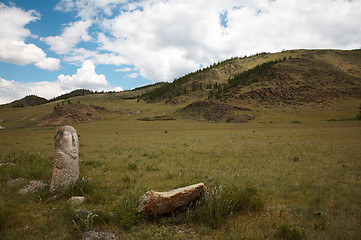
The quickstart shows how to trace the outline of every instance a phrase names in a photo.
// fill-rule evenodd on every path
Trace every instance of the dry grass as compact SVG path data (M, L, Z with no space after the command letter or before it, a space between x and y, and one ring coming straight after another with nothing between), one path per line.
M272 239L295 236L308 239L357 239L361 234L361 183L360 179L361 163L361 121L326 121L330 119L340 120L356 118L360 103L359 99L345 99L315 110L311 105L298 108L253 109L256 119L246 124L209 123L183 120L169 121L136 121L137 118L170 115L177 109L184 107L159 104L147 104L133 100L125 101L113 96L99 95L89 95L80 99L81 103L100 105L113 110L121 108L136 109L139 113L132 115L125 114L91 123L74 125L80 137L80 175L95 180L91 191L82 191L87 200L85 204L77 208L90 210L97 209L102 213L115 212L117 217L112 220L105 214L97 214L93 222L73 224L73 206L69 206L65 197L52 201L50 193L46 190L23 197L17 193L18 189L34 178L50 183L54 154L53 137L57 128L14 128L32 125L31 118L51 112L55 103L21 109L2 109L0 113L1 125L9 128L0 131L0 161L17 162L16 166L0 166L0 204L0 228L2 239L79 239L83 229L109 230L126 239ZM185 212L151 221L135 215L135 210L139 197L148 190L164 191L203 181L207 187L222 186L226 187L237 186L241 191L250 187L257 190L257 197L266 203L262 211L247 210L224 215L215 228L207 223L199 224L190 220ZM23 176L25 180L10 186L6 181ZM65 195L77 191L70 189Z
M118 225L99 221L95 229L108 229L128 238L146 237L151 235L169 239L206 238L232 239L247 238L277 238L281 232L292 235L293 229L312 239L353 239L360 235L360 190L361 150L359 146L361 137L361 122L312 122L297 124L288 123L238 124L211 124L188 121L146 122L124 119L120 118L75 126L80 136L80 162L81 176L94 179L96 183L96 191L86 194L87 202L81 209L99 209L123 212L135 204L139 196L149 189L163 191L203 181L208 186L222 185L227 186L236 184L242 188L251 186L258 190L260 198L267 203L264 211L252 213L231 214L221 226L215 230L205 226L175 219L153 223L143 220L125 229ZM3 236L10 239L15 237L40 238L47 236L56 239L79 236L79 232L74 228L65 199L61 199L54 202L48 202L41 200L48 197L47 192L24 197L18 196L17 191L21 184L9 186L4 179L1 183L2 189L1 198L3 214L14 216L8 221L4 220ZM56 128L28 128L26 129L11 129L0 132L0 147L3 160L10 153L23 151L40 156L41 161L53 162L53 136ZM51 164L43 166L43 180L49 183L51 174ZM57 226L59 220L65 227ZM126 198L130 205L123 205ZM1 171L9 171L5 168L1 167Z

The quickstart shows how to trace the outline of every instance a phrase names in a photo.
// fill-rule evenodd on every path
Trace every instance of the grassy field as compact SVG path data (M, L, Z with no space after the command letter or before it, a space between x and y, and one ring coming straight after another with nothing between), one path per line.
M167 121L138 121L137 118L160 115L170 115L178 106L139 103L135 100L125 100L109 97L101 102L110 109L126 108L139 110L139 114L114 116L92 123L74 125L79 135L80 151L80 175L84 180L79 181L76 188L64 190L62 198L54 200L47 189L23 197L17 190L34 178L50 184L54 154L53 138L57 127L18 127L32 126L31 119L51 111L56 103L20 109L3 109L0 113L1 124L9 127L0 131L0 161L16 163L14 165L4 164L0 165L0 230L2 239L80 239L81 233L87 230L109 231L124 239L360 239L361 229L361 122L354 120L360 103L358 99L341 100L323 109L296 108L255 109L256 120L245 124L210 123L183 120ZM164 191L204 181L207 189L222 192L211 200L205 200L204 218L196 214L201 211L203 206L193 206L174 215L155 219L148 219L135 213L139 197L148 190ZM248 189L259 202L238 211L230 211L222 215L225 199L237 196L237 192L245 192L246 197ZM75 221L73 209L97 209L96 214L85 220ZM86 203L80 206L70 206L66 200L72 195L85 195ZM81 98L82 103L100 103L93 95ZM22 178L26 179L10 185L8 180ZM117 213L114 218L109 216L109 212Z

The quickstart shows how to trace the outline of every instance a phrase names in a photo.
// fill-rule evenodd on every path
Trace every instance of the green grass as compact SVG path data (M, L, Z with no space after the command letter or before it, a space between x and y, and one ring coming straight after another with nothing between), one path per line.
M360 180L361 162L361 122L343 119L355 119L360 105L359 99L341 100L322 109L315 109L308 107L294 108L255 109L256 119L246 124L208 123L182 120L170 121L137 121L136 118L169 115L181 106L159 105L98 95L82 97L81 103L92 104L102 99L102 105L110 109L130 108L140 110L139 114L132 115L122 114L91 123L74 125L79 135L80 151L80 180L75 186L64 190L62 198L54 200L47 188L37 193L21 196L17 191L31 180L37 179L50 184L54 154L53 138L57 128L15 128L29 124L26 120L12 123L5 119L29 119L33 109L44 114L53 108L49 105L37 106L19 111L15 109L0 111L1 125L10 124L8 128L0 131L0 162L15 163L14 167L5 163L0 166L1 203L0 214L0 231L3 239L79 239L82 232L88 229L110 231L126 239L227 239L303 239L356 239L361 233L361 184ZM139 198L148 190L165 191L203 181L208 189L195 203L173 215L151 220L135 213ZM91 219L74 224L74 209L97 210ZM71 195L85 195L86 203L79 206L70 206L67 201ZM8 180L18 178L26 179L13 185L8 184ZM326 121L333 118L338 121Z

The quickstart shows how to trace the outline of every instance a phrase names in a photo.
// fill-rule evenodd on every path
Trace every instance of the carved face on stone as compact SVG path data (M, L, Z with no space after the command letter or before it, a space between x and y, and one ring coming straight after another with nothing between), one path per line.
M61 151L68 155L73 156L71 157L76 158L78 155L78 137L76 131L73 127L69 126L66 126L59 128L54 138L55 142L55 147L57 151Z

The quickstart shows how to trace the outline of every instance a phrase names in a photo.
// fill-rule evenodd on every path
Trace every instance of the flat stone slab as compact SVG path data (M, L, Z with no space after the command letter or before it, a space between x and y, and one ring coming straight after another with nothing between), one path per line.
M199 196L199 195L204 189L204 183L200 183L192 185L185 187L176 189L166 192L162 192L148 191L141 197L139 201L138 212L140 213L144 212L148 216L155 216L169 214L175 210L179 207L188 205L190 203Z

